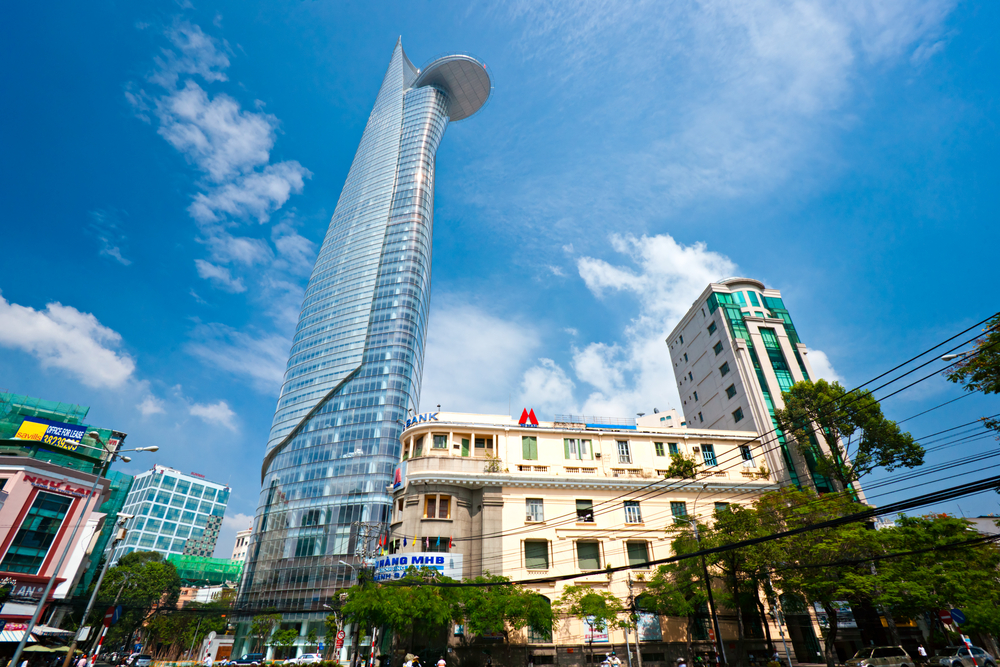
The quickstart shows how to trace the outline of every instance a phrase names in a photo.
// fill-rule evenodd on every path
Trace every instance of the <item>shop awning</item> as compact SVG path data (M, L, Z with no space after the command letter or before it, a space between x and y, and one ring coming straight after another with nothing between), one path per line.
M5 630L0 633L0 643L13 642L20 642L24 636L25 630ZM27 643L32 643L37 640L32 636L29 636Z

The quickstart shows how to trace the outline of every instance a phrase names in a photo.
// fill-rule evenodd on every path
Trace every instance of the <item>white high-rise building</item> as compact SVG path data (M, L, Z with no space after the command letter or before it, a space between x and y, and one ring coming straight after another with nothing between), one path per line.
M797 382L816 379L809 362L806 347L801 341L778 290L766 288L760 281L744 278L730 278L707 286L667 339L686 423L692 428L739 430L760 434L763 453L771 470L777 472L777 481L823 492L834 490L830 480L816 473L813 459L787 443L774 418L774 409L783 407L781 394Z
M232 555L232 560L241 562L245 561L252 531L252 525L244 530L237 532Z

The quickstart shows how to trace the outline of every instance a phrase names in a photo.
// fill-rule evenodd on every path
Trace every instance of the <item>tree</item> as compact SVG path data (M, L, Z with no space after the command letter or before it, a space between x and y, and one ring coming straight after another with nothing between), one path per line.
M991 318L984 329L984 334L976 342L974 351L965 355L956 364L954 369L947 376L950 381L963 385L967 391L977 391L987 394L1000 394L1000 312ZM987 428L1000 432L1000 419L984 417L983 422Z
M268 645L274 648L284 649L293 646L299 635L297 630L293 628L288 628L284 629L280 629L273 634L268 642Z
M795 440L805 457L814 459L817 473L834 479L844 491L854 482L878 467L891 471L900 467L913 468L923 464L924 450L908 433L901 431L896 423L884 417L878 402L869 391L848 391L837 382L831 384L821 379L814 382L808 381L798 382L782 395L785 407L774 412L779 428L789 437ZM820 447L816 436L821 437L827 445L826 451Z
M670 478L693 478L697 475L698 462L692 457L686 457L681 454L670 454L670 463L665 473L665 477Z
M276 626L281 622L281 615L277 613L268 613L252 617L249 635L253 638L253 652L263 653L269 639Z
M519 631L531 627L551 633L554 620L551 603L541 595L516 584L511 584L508 577L490 575L487 571L484 576L471 579L469 583L491 583L496 585L462 588L461 595L462 614L465 621L466 631L474 635L502 633L508 644L510 630Z
M649 581L643 596L659 614L687 618L688 630L685 637L687 664L694 665L693 639L698 619L695 614L708 602L700 560L690 558L676 562L659 566ZM697 552L698 545L692 532L686 532L677 536L672 543L673 552L677 555Z
M599 631L606 631L612 628L621 627L625 624L618 618L627 611L621 600L608 591L601 591L582 585L571 585L564 588L558 602L559 608L568 615L581 619L591 630L590 650L591 654L591 663L593 663L593 633Z
M871 533L865 524L857 522L837 526L812 530L774 541L772 555L775 560L775 583L782 592L804 595L808 600L821 606L827 617L829 624L824 636L824 653L828 667L833 667L839 662L835 649L838 630L838 617L835 602L848 599L855 595L859 579L871 570L868 562L852 562L866 553ZM808 526L862 511L865 507L853 501L846 493L832 493L818 496L813 492L786 488L763 496L754 503L763 532L771 534Z
M108 570L90 619L90 623L97 623L106 608L112 604L116 597L125 610L119 621L110 628L106 640L108 645L129 643L134 632L145 624L152 621L161 611L175 609L180 593L180 579L174 564L163 560L162 554L155 552L132 552L122 557L116 565Z

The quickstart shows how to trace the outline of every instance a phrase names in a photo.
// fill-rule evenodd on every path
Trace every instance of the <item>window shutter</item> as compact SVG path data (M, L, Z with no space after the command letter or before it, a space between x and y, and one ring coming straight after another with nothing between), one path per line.
M530 437L531 460L538 460L537 443L537 437Z
M565 459L570 459L570 450L569 439L564 439L564 447Z

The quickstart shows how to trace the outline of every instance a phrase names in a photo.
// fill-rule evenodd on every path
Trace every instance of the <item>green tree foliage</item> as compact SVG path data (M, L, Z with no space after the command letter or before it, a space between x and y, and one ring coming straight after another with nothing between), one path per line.
M466 630L474 635L502 633L506 642L510 640L509 631L520 631L530 627L544 633L551 633L554 621L552 606L546 598L519 585L511 584L508 577L491 575L487 572L484 576L469 580L474 583L492 583L496 585L462 588L460 597Z
M235 591L231 589L218 599L208 603L191 602L185 605L182 609L175 611L164 610L150 621L145 628L149 644L154 645L161 644L166 646L161 655L167 659L177 659L187 652L192 645L198 647L207 635L212 632L223 634L227 627L227 617Z
M620 617L627 612L623 602L609 591L597 590L584 585L571 585L564 588L557 604L561 611L567 615L575 617L591 625L594 631L605 631L611 628L624 627L627 623ZM593 642L590 641L591 661L593 663Z
M670 478L693 478L697 475L698 462L692 457L686 457L680 454L670 454L670 463L666 472L665 477Z
M289 647L293 646L299 635L298 629L290 628L280 629L273 633L268 641L268 645L284 653Z
M694 664L694 654L692 641L696 634L696 624L700 620L695 616L707 603L707 594L700 559L693 558L659 566L649 581L643 595L643 601L659 614L686 618L688 627L685 637L687 664ZM672 540L673 552L677 555L693 553L699 549L692 531L683 531Z
M837 611L834 602L854 598L858 579L871 570L869 563L850 562L864 555L870 548L871 531L862 522L844 525L809 531L775 541L767 558L774 561L775 584L784 593L800 594L822 607L830 623L823 640L825 657L828 667L835 667L838 658L834 647L838 633ZM861 511L865 508L844 494L827 494L819 496L812 492L786 488L760 498L755 504L762 531L771 534L815 524Z
M797 383L781 395L786 407L776 410L775 416L782 431L795 440L804 456L814 458L817 472L838 482L842 490L876 468L885 468L888 472L900 467L913 468L923 464L924 450L908 433L901 431L896 423L884 417L878 402L868 391L847 392L837 381L831 384L821 379L815 382L805 381ZM825 441L827 450L820 448L817 436Z
M116 565L108 570L90 618L90 623L98 623L106 610L114 601L117 596L125 611L117 624L111 626L105 641L110 646L126 643L142 625L153 620L161 611L174 609L180 595L180 579L173 564L163 560L163 556L157 552L133 552L122 557Z
M267 645L269 639L272 633L281 621L281 615L277 613L268 613L252 617L249 635L253 638L253 652L262 653Z
M947 376L950 381L963 385L967 391L977 391L986 394L1000 394L1000 313L997 313L986 325L983 336L979 338L972 353L964 356ZM983 421L988 428L1000 432L1000 419L984 417Z

